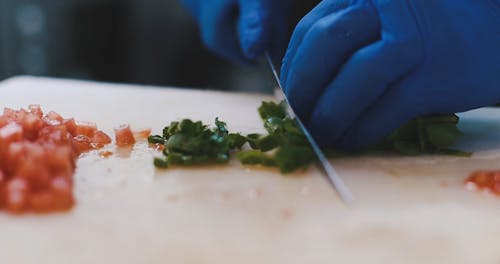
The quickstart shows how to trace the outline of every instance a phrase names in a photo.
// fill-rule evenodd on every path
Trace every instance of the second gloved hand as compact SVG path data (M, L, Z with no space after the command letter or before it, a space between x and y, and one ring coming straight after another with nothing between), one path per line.
M370 146L412 118L426 114L455 113L500 102L500 0L344 0L324 0L300 22L294 33L284 60L281 76L285 90L292 106L321 144L348 150L355 150Z
M294 0L182 0L182 2L188 9L196 19L200 27L202 38L207 47L216 53L224 57L233 61L251 61L262 55L265 51L270 50L276 57L283 53L286 47L288 31L288 16Z

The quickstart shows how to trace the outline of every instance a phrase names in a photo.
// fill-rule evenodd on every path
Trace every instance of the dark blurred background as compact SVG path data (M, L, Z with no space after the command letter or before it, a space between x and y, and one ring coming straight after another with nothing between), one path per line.
M62 1L46 0L0 0L0 80L16 75L22 74L82 79L113 82L208 88L223 90L264 91L262 68L252 66L230 64L214 56L205 49L200 40L197 27L189 15L176 0L66 0Z

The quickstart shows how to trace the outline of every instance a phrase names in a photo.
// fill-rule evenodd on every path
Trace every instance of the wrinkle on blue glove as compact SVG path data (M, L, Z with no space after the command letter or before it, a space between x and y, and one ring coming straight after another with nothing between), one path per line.
M284 58L283 59L281 74L280 73L281 80L286 92L287 83L288 77L288 70L293 62L294 57L297 51L301 44L303 39L308 32L317 21L325 17L334 13L342 10L350 6L355 0L338 0L336 1L323 1L321 2L303 18L300 21L295 28L293 33L287 50Z
M298 26L295 33L303 36L294 38L290 44L282 71L282 78L286 78L285 89L296 112L307 118L307 126L322 145L335 147L347 150L357 150L373 144L410 119L422 115L460 112L500 102L500 13L497 1L451 0L420 1L371 0L378 26L362 28L367 17L358 17L348 9L359 7L359 2L353 3L348 7L320 17L312 12L302 20L315 19L305 34ZM375 30L379 38L371 39L373 35L341 41L333 37L329 39L314 36L327 36L329 32L338 32L338 28L364 32ZM335 3L335 0L325 0L321 4Z

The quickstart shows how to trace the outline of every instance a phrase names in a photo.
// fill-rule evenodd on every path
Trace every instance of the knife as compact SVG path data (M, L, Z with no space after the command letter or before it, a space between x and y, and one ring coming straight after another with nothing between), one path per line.
M315 140L304 125L300 118L296 115L294 111L291 107L287 98L282 88L280 80L273 62L268 52L265 55L267 62L274 77L274 81L276 82L275 96L281 101L285 102L286 111L291 118L294 119L298 126L301 130L310 144L314 152L318 159L320 165L323 171L336 191L343 202L348 205L353 202L353 198L352 194L347 186L331 164L328 160Z

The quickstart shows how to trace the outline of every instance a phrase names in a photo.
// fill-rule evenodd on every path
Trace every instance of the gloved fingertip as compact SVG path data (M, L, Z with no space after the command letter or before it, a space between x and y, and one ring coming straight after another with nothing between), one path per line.
M260 57L265 53L264 46L260 41L248 42L248 41L243 45L241 47L243 56L244 56L246 60L253 61L254 61Z
M241 21L238 32L239 36L239 40L242 54L249 60L254 60L264 53L264 47L267 40L264 34L262 26L258 25L251 24L247 24L249 21Z

